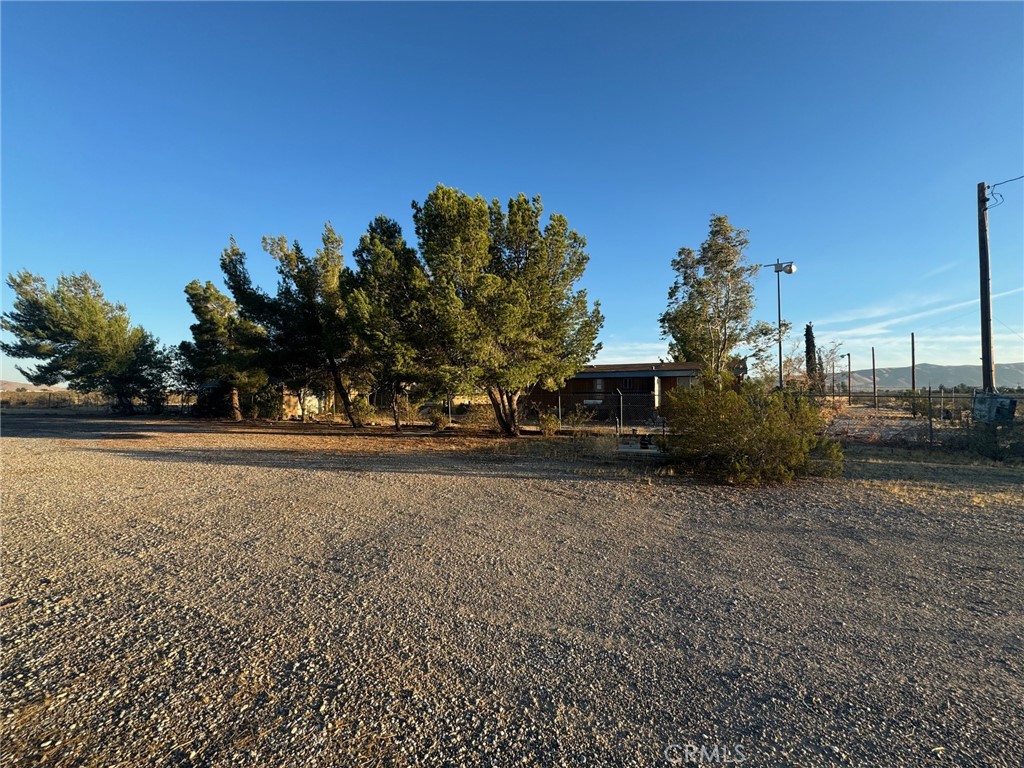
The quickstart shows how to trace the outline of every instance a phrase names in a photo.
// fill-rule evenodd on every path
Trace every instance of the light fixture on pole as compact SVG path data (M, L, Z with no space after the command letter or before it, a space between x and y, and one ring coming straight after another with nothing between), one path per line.
M783 378L783 344L782 325L781 302L781 273L792 274L796 272L796 267L794 262L782 262L778 260L773 264L767 264L761 266L769 267L773 267L777 277L778 319L778 338L779 360L779 390L782 391L784 387Z

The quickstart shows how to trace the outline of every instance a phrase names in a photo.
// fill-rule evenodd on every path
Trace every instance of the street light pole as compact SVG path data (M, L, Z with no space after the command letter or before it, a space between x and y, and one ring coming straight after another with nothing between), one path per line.
M783 369L783 348L781 306L781 273L776 265L777 287L778 326L778 343L779 365L779 382L778 384L780 392L784 390Z
M782 325L781 302L781 273L792 274L797 270L794 262L782 262L778 260L773 264L761 265L766 267L770 266L774 268L777 278L778 327L779 376L779 381L778 385L781 392L784 388L783 373L783 344Z

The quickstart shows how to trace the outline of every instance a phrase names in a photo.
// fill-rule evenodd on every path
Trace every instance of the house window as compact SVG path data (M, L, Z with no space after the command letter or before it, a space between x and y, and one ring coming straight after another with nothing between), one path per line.
M604 392L604 379L593 379L593 390L596 392Z
M634 380L631 378L624 378L622 381L622 389L625 391L630 391L634 389Z

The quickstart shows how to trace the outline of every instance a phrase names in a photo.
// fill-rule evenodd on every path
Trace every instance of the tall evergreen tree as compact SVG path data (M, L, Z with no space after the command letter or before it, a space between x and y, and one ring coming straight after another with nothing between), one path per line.
M132 326L125 306L107 301L98 283L86 273L59 276L53 289L44 279L25 270L8 276L7 281L15 296L12 310L1 315L0 327L15 336L15 343L0 343L0 350L13 358L40 360L34 368L16 368L34 385L51 385L66 382L71 389L84 392L97 391L115 399L117 410L133 412L133 399L141 398L153 406L161 404L170 367L170 354L158 346L158 340L140 326Z
M808 323L805 327L805 369L809 384L813 388L817 389L818 377L818 357L812 323Z
M754 307L752 280L758 275L759 266L746 264L744 252L748 245L747 231L734 229L726 216L712 214L708 236L698 252L682 247L671 265L677 275L668 295L668 307L660 318L662 335L670 339L669 355L676 362L698 362L713 374L713 381L721 381L736 350L742 347L751 348L753 357L758 359L777 338L778 329L773 325L763 322L751 325L751 314Z
M519 401L537 384L554 390L582 368L601 347L596 338L604 320L598 305L590 306L586 292L575 288L588 263L585 238L569 228L565 217L555 214L541 230L542 200L521 195L510 200L505 211L496 199L491 204L440 184L421 205L414 203L414 218L422 256L430 278L430 306L432 325L437 330L439 359L435 368L451 385L473 381L486 391L501 429L510 436L520 432Z
M263 237L263 247L276 261L279 280L276 296L271 296L253 284L246 263L246 255L238 247L233 238L221 258L221 266L228 286L243 316L266 328L276 367L290 367L293 377L315 376L320 371L328 375L352 425L359 426L358 417L352 406L351 392L354 382L353 362L356 350L346 297L352 286L353 275L343 264L342 239L327 221L322 237L322 246L313 257L306 256L297 242L290 246L284 237Z
M186 286L185 291L188 303L196 321L190 328L193 338L180 344L178 349L186 367L179 377L199 386L217 383L227 394L229 413L236 422L242 419L240 400L243 394L251 396L267 382L267 375L258 362L266 342L266 335L263 329L240 315L234 302L208 281L204 285L195 279Z
M428 279L415 250L407 245L399 225L388 217L380 216L372 221L353 254L357 269L353 290L349 296L350 315L359 345L360 368L366 372L376 391L386 393L391 405L396 430L401 428L399 404L401 396L409 385L427 376L422 353L431 340L426 324Z
M487 204L481 197L471 198L460 191L439 185L422 204L413 201L414 220L421 256L430 280L428 299L429 324L434 332L422 351L429 361L429 386L436 391L447 393L463 392L477 385L482 375L480 360L482 356L482 308L497 289L500 281L486 272L490 262L488 230L489 221Z
M809 387L815 392L824 395L826 390L827 369L826 359L821 350L817 348L812 323L808 323L805 328L805 364ZM833 361L838 345L834 344L829 351L829 359Z

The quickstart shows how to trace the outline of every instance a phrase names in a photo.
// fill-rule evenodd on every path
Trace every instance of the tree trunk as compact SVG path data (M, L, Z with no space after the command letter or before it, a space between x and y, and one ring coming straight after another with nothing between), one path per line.
M399 400L400 392L399 388L396 384L392 390L392 406L395 430L399 433L401 430L401 422L399 410Z
M363 426L361 422L357 418L353 409L353 405L348 388L342 383L340 390L336 390L341 397L345 414L353 428L358 428Z
M331 359L329 364L335 388L335 396L341 398L346 416L354 429L363 426L357 420L353 411L350 395L348 389L345 385L342 377L340 369L335 361Z
M116 397L116 404L115 408L118 413L129 415L134 414L134 408L131 399L119 393Z
M486 390L500 428L505 435L511 437L518 437L520 433L520 426L518 418L518 404L519 392L505 392L501 387L491 386Z
M512 433L515 437L520 435L520 426L518 407L518 402L520 395L518 390L514 392L505 392L505 396L507 411L507 419L512 429Z
M494 411L497 422L501 431L508 435L512 434L504 416L502 404L499 393L495 387L487 387L487 393L488 397Z
M233 386L230 390L230 401L231 417L233 421L238 422L242 421L242 414L240 406L239 393L238 388Z

